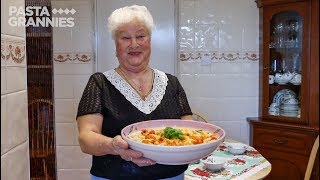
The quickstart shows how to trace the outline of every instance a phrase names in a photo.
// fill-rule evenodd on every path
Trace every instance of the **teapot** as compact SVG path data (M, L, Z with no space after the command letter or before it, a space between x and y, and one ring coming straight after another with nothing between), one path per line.
M290 72L286 72L288 73L276 73L275 76L275 82L281 84L285 84L287 83L293 78L294 74Z

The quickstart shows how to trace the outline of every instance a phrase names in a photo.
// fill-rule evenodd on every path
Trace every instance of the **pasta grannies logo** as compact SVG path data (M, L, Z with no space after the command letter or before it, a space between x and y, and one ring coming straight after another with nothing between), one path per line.
M67 9L69 8L64 9L60 8L59 9L53 8L52 10L46 6L27 6L25 7L9 6L9 14L8 23L10 26L17 27L73 27L74 25L74 18L71 16L76 13L76 10L72 8L73 9ZM52 17L52 13L54 15L58 15L58 17Z

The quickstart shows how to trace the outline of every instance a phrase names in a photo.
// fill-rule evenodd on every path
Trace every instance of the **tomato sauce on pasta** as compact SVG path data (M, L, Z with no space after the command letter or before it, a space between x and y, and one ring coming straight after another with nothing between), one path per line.
M168 138L164 135L165 133L165 128L153 129L144 129L140 131L137 131L131 134L129 134L129 138L142 143L149 144L165 146L178 146L193 145L205 143L217 139L217 135L213 133L211 133L201 130L192 129L190 128L180 127L178 128L173 128L181 133L182 133L182 139L180 135L179 137L181 138Z

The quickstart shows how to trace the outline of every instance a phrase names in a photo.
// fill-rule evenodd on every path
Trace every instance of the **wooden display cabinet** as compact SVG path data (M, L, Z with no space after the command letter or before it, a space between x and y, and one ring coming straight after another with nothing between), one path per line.
M255 0L259 9L260 23L260 70L259 76L260 81L259 88L260 93L259 106L259 117L255 118L248 118L251 129L251 145L257 149L272 165L272 169L267 179L303 179L313 144L319 132L319 42L319 0ZM312 179L319 179L318 155L312 173Z

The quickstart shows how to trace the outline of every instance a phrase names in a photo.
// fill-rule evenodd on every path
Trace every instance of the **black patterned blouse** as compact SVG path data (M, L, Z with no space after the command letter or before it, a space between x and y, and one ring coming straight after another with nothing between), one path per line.
M146 99L142 100L138 94L116 71L112 69L104 73L96 73L91 76L84 91L78 107L77 117L88 114L99 113L103 115L102 134L109 137L120 135L121 129L130 124L142 121L160 119L179 119L183 116L192 114L186 95L181 85L176 77L172 75L164 73L158 70L154 69L154 81L152 91ZM92 166L90 171L92 175L112 179L159 179L177 176L182 173L187 169L187 165L165 165L157 164L150 166L140 167L133 163L123 160L120 156L112 155L105 155L103 156L93 156Z

